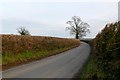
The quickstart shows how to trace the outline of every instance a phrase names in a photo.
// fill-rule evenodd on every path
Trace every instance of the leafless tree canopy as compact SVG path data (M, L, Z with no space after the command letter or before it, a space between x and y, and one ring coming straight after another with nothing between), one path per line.
M21 35L30 35L29 31L24 28L26 27L21 27L17 29L18 33Z
M75 35L77 39L82 37L87 35L85 34L88 32L90 32L88 28L89 26L90 25L84 22L77 16L73 16L71 21L67 21L67 25L68 23L70 27L67 27L68 30L70 30L70 34Z

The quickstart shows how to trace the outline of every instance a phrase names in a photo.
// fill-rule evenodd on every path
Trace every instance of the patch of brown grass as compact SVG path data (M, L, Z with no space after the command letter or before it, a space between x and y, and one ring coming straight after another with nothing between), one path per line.
M40 59L48 56L54 55L67 50L77 46L79 46L80 42L80 40L76 39L60 38L51 37L35 36L27 36L11 35L2 35L2 55L3 59L2 57L3 66L8 65L6 66L16 63L20 63L18 64L22 63L27 62L34 60Z

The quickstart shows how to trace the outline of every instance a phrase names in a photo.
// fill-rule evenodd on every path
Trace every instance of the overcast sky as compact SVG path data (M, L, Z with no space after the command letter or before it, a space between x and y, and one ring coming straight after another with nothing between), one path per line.
M29 0L30 1L24 0L12 0L14 1L6 0L2 0L1 7L2 11L0 11L1 12L2 12L2 21L1 20L2 28L2 34L17 34L17 30L16 29L20 27L25 27L30 31L31 35L45 36L66 37L74 37L69 35L69 31L66 31L65 29L68 25L65 23L69 20L71 20L71 17L74 16L79 16L83 21L88 23L91 27L90 28L91 33L86 36L87 37L95 37L98 32L100 32L101 29L103 29L107 22L108 23L114 22L118 20L118 3L113 0L102 2L99 1L99 2L92 0L91 1L85 0L81 2L80 2L76 0L74 2L71 0L61 0L61 2L59 2L52 0L49 2L50 0Z

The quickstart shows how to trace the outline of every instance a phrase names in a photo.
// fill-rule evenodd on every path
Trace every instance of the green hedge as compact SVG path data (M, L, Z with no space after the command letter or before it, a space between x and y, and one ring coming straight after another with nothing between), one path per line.
M103 30L102 29L101 33L98 34L94 40L94 49L93 47L94 52L94 56L96 59L97 67L102 70L105 75L105 78L112 78L116 79L116 80L120 78L120 22L116 22L116 23L107 24Z

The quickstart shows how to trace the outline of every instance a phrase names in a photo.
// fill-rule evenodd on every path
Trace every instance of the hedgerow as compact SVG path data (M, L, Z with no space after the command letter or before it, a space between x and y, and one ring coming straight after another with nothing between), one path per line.
M14 64L17 64L31 61L40 59L46 57L57 54L61 52L65 51L74 47L76 47L80 45L80 40L76 39L61 38L49 37L38 36L22 35L23 36L15 35L2 35L2 59L3 69L5 65L6 66L7 66L11 65L10 66Z
M103 74L105 74L105 78L109 78L117 80L120 78L120 22L116 22L116 23L107 24L103 30L102 29L101 33L98 34L94 40L94 57L95 57L98 69L102 70Z

